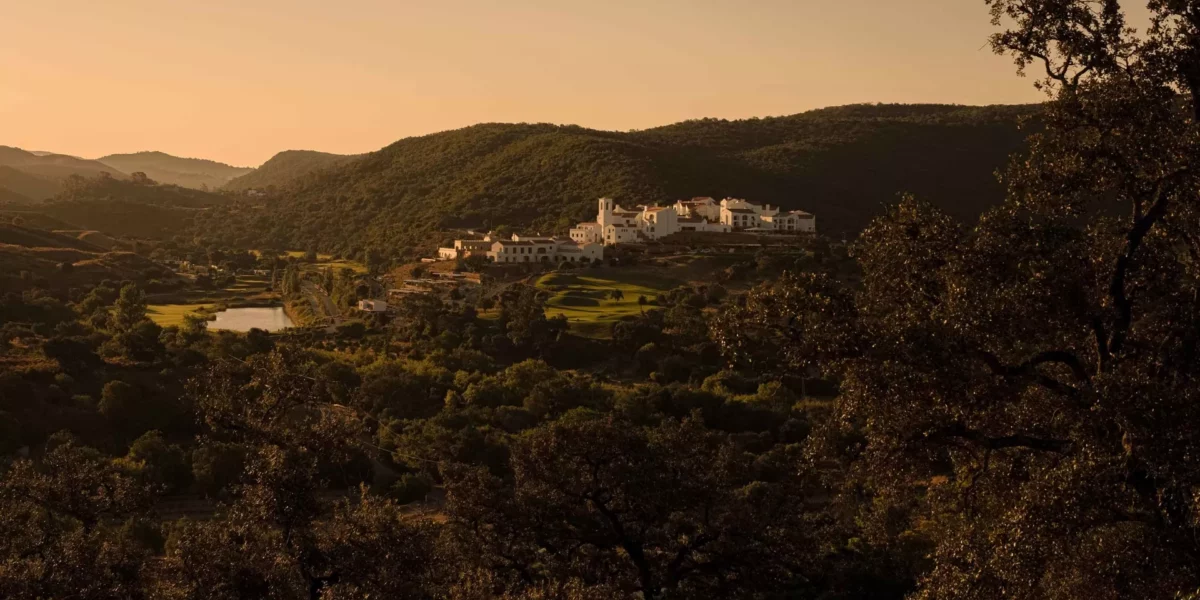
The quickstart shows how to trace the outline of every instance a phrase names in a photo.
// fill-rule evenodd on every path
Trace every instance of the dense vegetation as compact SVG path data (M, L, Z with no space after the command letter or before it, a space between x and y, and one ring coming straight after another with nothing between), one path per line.
M834 234L859 230L901 191L915 192L960 217L971 218L1000 201L1004 191L992 173L1023 143L1017 119L1035 112L1031 107L861 106L810 112L789 117L736 121L702 120L631 133L595 131L573 126L488 124L401 141L355 161L300 180L279 191L269 204L234 206L207 214L201 232L224 244L243 245L266 239L276 247L317 247L322 251L355 256L369 248L390 257L417 246L427 253L440 229L508 225L560 232L574 222L594 217L596 198L607 194L627 204L666 202L697 195L734 196L817 213L821 230Z
M261 166L228 182L223 188L232 191L244 191L254 189L265 191L287 185L297 180L331 167L349 162L358 157L303 150L289 150L278 153Z
M137 173L133 178L123 180L105 176L93 178L71 177L64 181L64 192L31 208L49 217L73 224L77 228L100 231L118 237L153 239L167 239L188 231L194 219L206 209L231 202L228 197L214 193L171 185L159 184Z
M218 189L233 179L252 172L251 168L236 167L210 160L190 158L182 158L155 151L149 151L129 154L117 154L100 157L98 162L108 165L120 172L129 173L141 172L154 180L162 183L197 189Z

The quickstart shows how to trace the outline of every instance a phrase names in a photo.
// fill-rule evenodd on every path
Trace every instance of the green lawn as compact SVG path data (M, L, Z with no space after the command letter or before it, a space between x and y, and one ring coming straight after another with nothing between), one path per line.
M273 302L278 298L276 293L264 291L268 283L267 278L259 276L239 276L235 284L226 288L211 290L190 290L177 293L159 294L152 297L148 309L148 316L156 323L163 327L183 324L183 318L185 314L198 312L202 309L216 309L217 305L230 304L260 304Z
M639 295L651 300L659 294L679 286L681 282L661 275L627 269L613 268L582 271L578 273L568 272L556 272L542 276L537 282L537 287L551 291L553 295L547 302L546 316L565 316L574 332L587 337L603 338L610 337L612 324L622 318L641 314L643 308L638 305ZM615 301L609 296L614 289L622 291L624 297Z
M317 262L311 264L305 263L301 263L302 269L322 271L331 266L336 274L343 268L351 268L357 273L366 273L365 266L355 261L344 259L339 259L335 260L332 255L320 253L317 256ZM302 251L293 250L285 252L286 257L302 259L306 256L306 252ZM261 256L261 250L251 250L251 252L257 256Z
M203 309L212 307L206 304L169 304L167 305L149 305L147 312L151 320L160 326L164 327L173 326L181 326L184 322L184 315L198 312Z
M365 266L355 261L345 260L331 260L326 256L318 262L313 264L311 268L318 271L322 272L327 268L332 267L335 274L340 273L343 268L351 268L355 272L361 274L368 272Z

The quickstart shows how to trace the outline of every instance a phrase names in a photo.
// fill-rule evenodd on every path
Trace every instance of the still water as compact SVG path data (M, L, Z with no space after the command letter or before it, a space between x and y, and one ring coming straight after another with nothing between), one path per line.
M209 321L206 327L210 330L227 330L241 332L246 332L253 328L260 329L271 332L294 326L281 307L252 307L250 308L233 308L216 313L215 320Z

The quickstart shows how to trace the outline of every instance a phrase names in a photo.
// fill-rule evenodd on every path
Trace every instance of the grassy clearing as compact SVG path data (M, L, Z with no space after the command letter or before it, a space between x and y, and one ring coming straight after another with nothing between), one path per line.
M644 309L638 303L639 296L644 296L648 299L681 285L680 281L657 273L628 269L615 268L611 269L591 269L577 273L571 272L556 272L542 276L537 282L537 287L554 293L547 303L547 317L565 316L575 334L593 338L605 338L610 336L612 324L624 318L640 315ZM619 290L624 296L617 301L611 297L612 290Z
M160 326L164 327L173 326L181 326L184 322L184 316L188 314L202 314L212 309L212 305L204 304L170 304L166 305L148 305L148 315L151 320Z
M332 267L335 273L339 273L342 268L351 268L357 273L367 273L365 266L355 261L344 259L334 259L333 255L317 253L317 262L313 263L300 263L302 269L308 271L323 271L328 267ZM306 255L305 251L292 250L284 253L286 257L298 259L303 259ZM249 251L256 256L261 256L261 250L256 249Z
M301 259L305 257L306 253L305 251L298 251L295 250L291 251L286 251L284 255L291 258L297 258ZM325 254L317 254L318 260L330 260L333 255ZM257 257L261 257L262 251L258 249L253 249L248 251Z
M257 306L276 305L279 299L278 293L267 291L268 281L265 277L242 276L237 278L237 283L226 288L213 290L190 290L153 295L149 297L148 316L156 323L162 326L182 325L184 315L191 313L211 313L226 307Z
M358 262L344 259L338 260L332 260L327 255L323 258L319 258L318 262L314 263L310 266L306 265L306 270L312 270L323 271L327 268L332 268L335 274L340 273L343 268L351 268L355 273L362 274L367 272L366 267Z

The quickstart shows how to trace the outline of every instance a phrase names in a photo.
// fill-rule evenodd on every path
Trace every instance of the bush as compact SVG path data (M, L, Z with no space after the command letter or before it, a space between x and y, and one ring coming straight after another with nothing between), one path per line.
M389 487L388 495L401 504L406 504L423 500L433 487L433 481L423 473L407 473Z
M365 335L367 328L365 324L361 321L348 321L337 326L336 330L339 337L347 339L360 339Z

